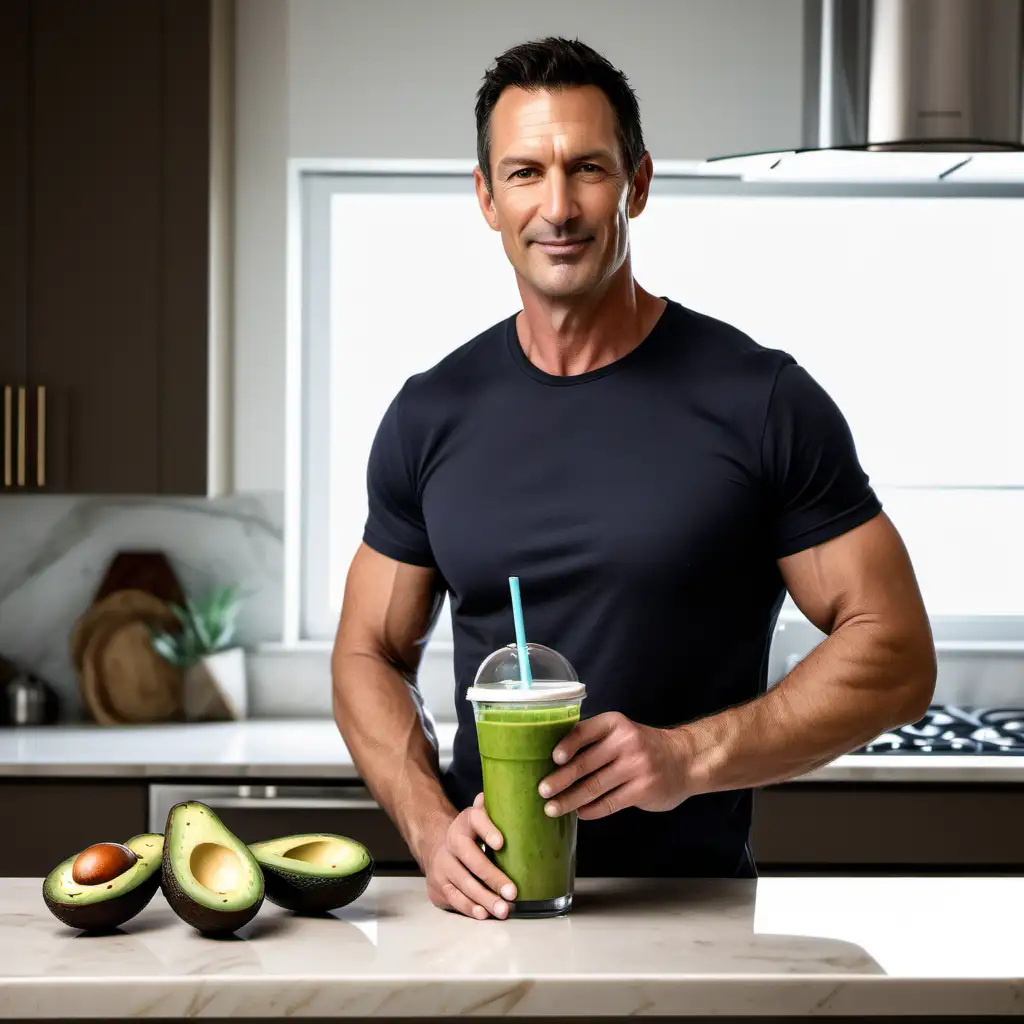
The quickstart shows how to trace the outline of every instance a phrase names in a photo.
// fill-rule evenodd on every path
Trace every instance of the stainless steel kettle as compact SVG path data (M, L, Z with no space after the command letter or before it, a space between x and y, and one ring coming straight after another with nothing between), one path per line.
M4 667L6 671L0 674L2 698L0 705L0 723L10 726L51 724L57 721L59 714L59 700L54 689L39 677L23 668L5 661Z

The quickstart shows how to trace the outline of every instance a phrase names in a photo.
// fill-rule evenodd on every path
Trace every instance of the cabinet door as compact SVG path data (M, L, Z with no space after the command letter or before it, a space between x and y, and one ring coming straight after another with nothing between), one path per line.
M4 840L0 847L0 877L43 877L62 860L98 842L122 842L146 830L147 785L143 782L104 780L31 779L7 780L0 781L0 803L7 822L23 824L4 829Z
M31 237L28 374L32 388L45 387L45 417L34 407L29 421L45 425L46 488L75 493L206 494L209 157L210 0L106 0L82 4L71 0L40 0L31 6Z
M211 149L211 0L163 0L163 80L161 288L160 435L159 489L163 494L207 494L208 382Z
M751 845L757 868L767 873L965 873L1019 873L1024 847L1024 824L1019 813L1021 794L1019 784L974 783L794 782L755 789Z
M161 111L161 4L134 0L81 3L46 0L32 4L31 87L31 219L29 375L33 383L47 387L48 407L61 422L46 433L51 487L72 492L157 491L159 482L160 363Z
M0 5L0 95L5 99L0 105L0 138L5 156L0 161L0 493L19 490L17 467L20 440L17 431L19 389L26 384L27 277L28 119L27 109L28 73L29 0L11 0Z

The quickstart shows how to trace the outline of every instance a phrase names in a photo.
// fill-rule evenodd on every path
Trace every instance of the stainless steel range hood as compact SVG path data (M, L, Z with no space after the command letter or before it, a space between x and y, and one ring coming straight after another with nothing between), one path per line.
M701 165L701 173L734 177L787 180L918 178L926 180L973 173L1001 180L1024 180L1024 0L806 0L805 146L800 149L714 158Z

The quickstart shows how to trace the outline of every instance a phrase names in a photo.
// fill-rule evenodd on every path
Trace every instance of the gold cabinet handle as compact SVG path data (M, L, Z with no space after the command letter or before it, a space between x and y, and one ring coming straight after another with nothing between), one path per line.
M4 387L4 487L11 487L13 482L12 461L13 427L12 404L12 388L9 384Z
M23 385L18 387L18 445L17 478L18 486L25 486L26 437L26 389Z
M39 385L37 390L37 485L41 488L45 486L46 424L46 397L45 386Z

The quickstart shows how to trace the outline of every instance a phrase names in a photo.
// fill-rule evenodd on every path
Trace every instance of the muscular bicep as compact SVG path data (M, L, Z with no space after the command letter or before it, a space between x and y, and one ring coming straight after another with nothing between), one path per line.
M832 539L778 560L778 565L786 586L795 603L809 620L822 631L830 634L841 625L854 619L881 621L901 635L920 635L928 633L927 617L910 559L901 537L886 514L881 512L867 522Z
M334 650L350 653L363 653L383 657L411 679L418 667L422 651L443 604L444 593L439 574L435 568L412 565L392 559L361 543L354 557L347 576L342 610Z

